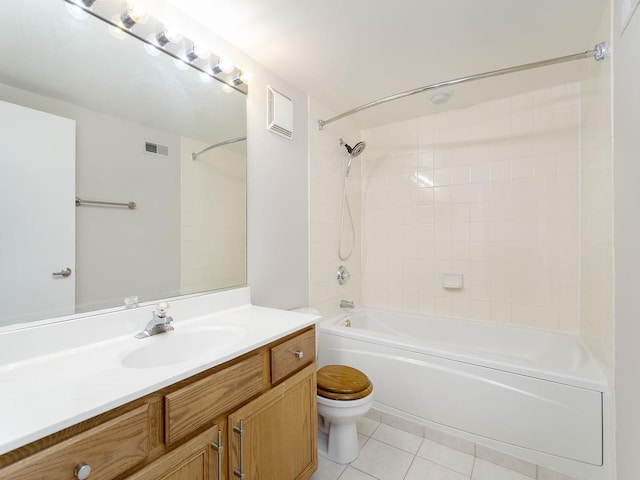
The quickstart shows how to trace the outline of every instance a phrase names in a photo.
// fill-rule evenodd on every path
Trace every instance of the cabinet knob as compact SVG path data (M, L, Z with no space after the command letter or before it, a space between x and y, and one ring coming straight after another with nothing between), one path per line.
M75 466L74 471L74 476L79 480L84 480L88 478L91 472L91 467L85 463L84 462L80 462Z
M304 355L303 351L295 351L294 354L296 358L301 359L302 359Z

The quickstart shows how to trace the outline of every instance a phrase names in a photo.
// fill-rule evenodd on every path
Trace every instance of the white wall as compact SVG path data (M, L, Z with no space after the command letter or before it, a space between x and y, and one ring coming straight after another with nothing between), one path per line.
M307 123L308 111L306 94L277 76L171 5L158 1L149 3L149 12L160 20L167 19L178 29L194 40L210 45L213 52L227 55L240 67L251 74L247 104L247 226L248 284L251 288L253 304L287 309L309 304L308 201L308 138ZM267 131L267 84L293 99L294 107L293 139L289 140Z
M640 80L640 13L636 12L625 32L621 36L620 13L625 0L614 0L613 20L614 104L614 225L615 269L616 286L615 291L615 358L616 434L617 478L623 480L640 478L640 463L637 458L640 445L640 383L638 369L640 365L640 286L638 273L640 269L640 216L638 212L640 204L640 189L637 184L640 176Z
M309 305L308 200L308 166L307 95L256 64L251 66L253 75L247 102L247 124L248 149L247 193L248 283L251 288L253 304L286 309ZM293 140L288 140L267 130L267 85L271 85L279 91L293 99L294 107Z

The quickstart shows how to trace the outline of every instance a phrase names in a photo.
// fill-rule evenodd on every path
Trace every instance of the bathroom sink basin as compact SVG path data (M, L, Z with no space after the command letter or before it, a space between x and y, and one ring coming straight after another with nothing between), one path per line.
M129 368L154 368L167 366L197 359L210 355L216 351L232 346L241 340L245 332L243 328L223 327L212 327L183 331L176 330L139 340L140 346L127 354L122 359L122 366Z

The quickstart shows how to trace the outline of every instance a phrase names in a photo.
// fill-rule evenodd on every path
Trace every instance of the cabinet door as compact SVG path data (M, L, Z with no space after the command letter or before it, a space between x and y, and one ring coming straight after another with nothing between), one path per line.
M150 433L153 429L150 425L149 405L146 404L48 448L0 470L0 480L69 480L75 478L74 471L82 463L91 469L91 480L110 480L141 464L147 459L150 449Z
M239 478L243 472L245 480L281 480L308 479L317 468L317 442L316 387L315 364L313 364L235 412L228 417L228 432L230 451L229 479Z
M219 426L214 426L176 449L171 451L141 470L126 479L127 480L221 480L218 475L220 458L216 447L219 443Z

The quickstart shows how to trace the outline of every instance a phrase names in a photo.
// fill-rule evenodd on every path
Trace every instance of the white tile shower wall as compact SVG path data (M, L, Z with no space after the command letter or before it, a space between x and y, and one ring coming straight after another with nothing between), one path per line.
M611 114L611 76L612 60L601 62L585 62L585 78L582 83L581 106L581 278L581 311L580 332L591 349L597 356L607 377L612 381L614 342L613 301L613 176ZM610 10L606 7L600 27L593 40L610 42Z
M310 180L309 190L310 194L310 243L310 304L325 316L333 316L343 311L338 307L341 299L354 301L357 307L360 303L361 271L360 197L360 166L363 155L353 160L348 180L348 196L355 227L355 240L352 255L348 260L342 261L338 259L338 244L342 203L344 170L347 159L344 148L338 144L341 137L352 146L360 140L359 129L351 127L348 121L342 121L337 125L329 125L320 132L317 128L317 118L330 118L333 114L311 99L309 124L310 150L309 160ZM339 285L336 278L337 269L341 265L346 266L353 276L345 285ZM351 240L350 222L345 211L343 255L349 250L345 247Z
M181 293L192 293L246 284L246 162L245 158L246 144L242 142L206 152L193 162L191 154L200 151L210 145L181 136L181 174L182 178L181 201Z
M579 83L572 83L461 109L370 129L364 132L368 147L364 154L362 178L363 279L362 292L364 305L572 332L578 332L579 300ZM447 272L463 273L464 289L451 291L441 287L441 276Z

